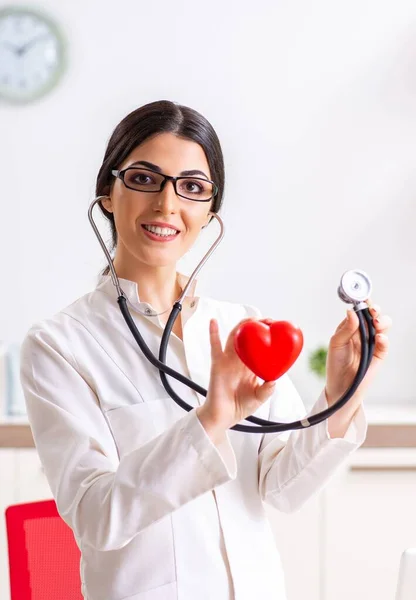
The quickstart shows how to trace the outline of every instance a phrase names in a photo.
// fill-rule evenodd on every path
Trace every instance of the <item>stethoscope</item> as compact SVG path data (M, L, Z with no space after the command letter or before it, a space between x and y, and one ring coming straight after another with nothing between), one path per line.
M355 392L364 378L372 359L375 345L375 330L367 301L371 297L372 284L366 273L360 270L350 270L343 274L337 291L340 299L345 303L352 304L359 320L359 328L361 343L361 356L359 366L355 377L350 387L339 400L326 410L297 421L286 423L265 420L258 417L250 416L245 419L257 426L242 425L238 424L230 428L237 431L253 433L273 433L306 428L317 424L328 418L345 405ZM129 301L122 289L114 268L112 259L95 223L92 214L95 204L107 196L98 196L92 202L88 211L89 220L107 259L113 284L116 288L118 296L117 300L122 314L133 336L141 350L150 363L159 370L161 381L168 394L180 407L189 412L195 408L181 399L170 385L166 375L169 375L203 396L207 397L207 390L165 364L168 345L173 326L182 308L182 303L194 279L223 239L224 235L224 223L217 213L211 213L216 219L220 226L220 234L200 262L190 277L178 300L174 304L164 329L159 350L159 360L154 356L142 337L133 320L127 305Z

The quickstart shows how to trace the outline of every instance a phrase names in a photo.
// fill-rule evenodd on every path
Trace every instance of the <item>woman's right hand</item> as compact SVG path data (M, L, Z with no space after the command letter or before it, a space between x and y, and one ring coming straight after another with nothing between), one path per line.
M252 414L273 394L275 387L275 381L265 382L259 385L257 376L243 363L235 351L234 338L238 328L243 323L254 319L249 318L240 321L230 333L223 351L218 329L218 322L214 319L210 320L211 366L210 380L206 399L203 405L197 408L197 415L203 425L209 433L217 436L218 440L222 437L226 430Z

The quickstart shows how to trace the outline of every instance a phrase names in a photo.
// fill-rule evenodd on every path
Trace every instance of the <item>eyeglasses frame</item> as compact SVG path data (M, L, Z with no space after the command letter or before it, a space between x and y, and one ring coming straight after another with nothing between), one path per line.
M186 176L170 176L148 168L136 166L131 166L121 170L112 169L111 174L122 181L126 188L130 189L137 192L152 193L157 193L162 192L168 180L172 181L176 195L178 196L194 202L208 202L216 196L218 192L218 186L212 181L202 177ZM154 173L163 177L159 190L138 190L128 185L125 181L125 173L129 170L136 170L138 169ZM179 179L192 179L204 181L213 184L213 193L210 198L202 200L193 199L182 195L178 193L176 185Z

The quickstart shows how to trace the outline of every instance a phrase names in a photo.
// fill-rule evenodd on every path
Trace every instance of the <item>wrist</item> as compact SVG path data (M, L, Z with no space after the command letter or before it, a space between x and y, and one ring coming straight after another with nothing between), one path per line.
M216 445L222 443L226 438L226 434L227 428L218 422L209 412L204 406L201 406L196 409L196 413L199 420L207 433L211 439Z
M355 398L353 397L347 404L330 416L327 423L328 431L331 438L340 437L344 437L345 434L351 423L355 418L362 404L362 398L359 397Z
M325 397L329 408L331 406L335 403L335 401L331 395L329 394L327 386L325 386L324 393L325 391Z
M363 394L359 393L361 392L357 390L344 406L340 409L334 414L348 414L352 417L357 411L363 402ZM339 393L336 397L329 394L327 386L325 386L324 391L325 397L328 407L332 406L339 401L343 394Z

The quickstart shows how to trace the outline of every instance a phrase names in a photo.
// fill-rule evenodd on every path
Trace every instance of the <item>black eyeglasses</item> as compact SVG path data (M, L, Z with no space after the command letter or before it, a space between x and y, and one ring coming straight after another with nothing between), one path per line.
M214 182L204 178L184 176L176 177L165 175L146 168L130 167L122 170L111 170L112 175L120 179L127 188L137 191L149 193L156 193L162 191L168 180L172 181L176 195L193 201L206 202L212 199L218 193L218 187Z

